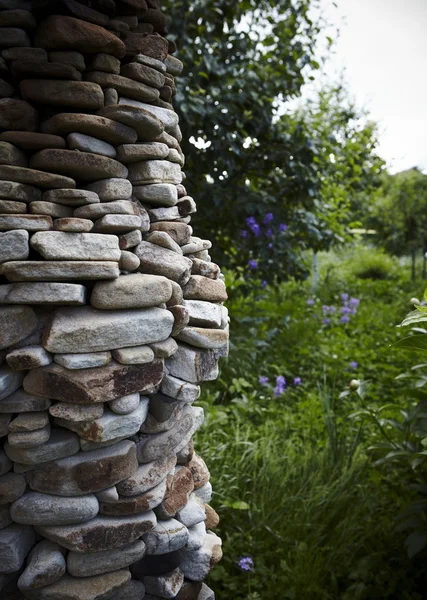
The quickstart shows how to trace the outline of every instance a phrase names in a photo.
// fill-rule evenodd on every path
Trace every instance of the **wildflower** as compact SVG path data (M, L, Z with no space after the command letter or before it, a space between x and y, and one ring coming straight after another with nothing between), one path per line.
M352 297L349 301L349 306L352 308L357 308L360 304L360 299L359 299Z
M279 227L279 231L282 233L287 231L288 226L285 224L281 223Z
M330 320L329 318L325 318L322 322L323 325L328 325L330 324Z
M271 223L272 222L274 217L273 214L274 213L267 213L265 216L263 223L266 225Z
M329 312L330 308L329 306L325 305L323 305L322 308L323 313L326 314Z
M259 261L252 259L248 261L248 265L250 269L257 269L258 267L258 262Z
M266 231L266 236L268 237L272 237L273 235L273 230L269 227Z
M329 308L329 312L332 314L336 313L337 308L334 306L330 306Z
M342 302L347 302L349 298L349 294L347 293L343 293L342 292L341 297Z
M264 279L261 283L261 288L265 288L267 285L267 281L265 280Z
M243 239L247 239L249 235L249 232L246 230L241 230L240 234Z
M358 363L355 361L351 361L349 364L349 366L353 369L357 369L358 367Z
M307 305L309 306L313 306L315 302L313 298L309 298L307 301Z
M273 244L271 243L269 243L268 246L269 249L272 249L273 248Z
M254 563L253 559L249 556L245 556L247 557L241 557L237 562L238 567L242 570L245 571L252 571L254 567Z
M293 383L296 386L301 384L302 382L302 381L301 377L295 377Z
M341 317L340 322L343 324L348 324L350 320L349 316L345 315Z
M414 297L410 299L410 304L418 305L421 304L420 300L418 298Z
M259 379L259 383L262 385L267 385L269 381L269 378L265 376L260 376Z
M249 217L246 219L246 223L249 228L256 237L260 236L261 230L261 229L259 225L254 217Z
M349 315L347 314L351 313L352 308L351 310L351 308L347 306L343 306L341 309L341 313L345 315Z

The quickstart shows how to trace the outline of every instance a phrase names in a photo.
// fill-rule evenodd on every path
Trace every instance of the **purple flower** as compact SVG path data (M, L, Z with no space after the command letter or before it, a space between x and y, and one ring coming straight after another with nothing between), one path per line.
M360 304L360 299L355 298L351 297L349 301L349 306L353 308L357 308Z
M353 369L357 369L358 367L358 363L355 361L351 361L349 364L349 366Z
M273 248L273 244L271 243L269 243L268 246L269 249L272 249Z
M330 319L328 318L326 318L322 321L323 325L329 325L330 323Z
M266 231L266 236L268 237L272 237L273 235L273 230L270 228L269 227Z
M267 385L269 381L269 378L265 376L260 376L259 379L259 383L262 385Z
M347 314L351 313L351 308L350 308L347 306L343 306L341 309L341 313L345 315L349 315Z
M351 308L350 311L350 313L354 315L357 314L357 308Z
M340 322L343 324L348 324L350 320L350 318L346 315L345 315L341 317Z
M286 380L284 376L278 376L276 379L276 386L274 389L274 393L276 397L281 395L282 394L283 394L286 389Z
M260 236L261 230L261 229L259 225L254 217L249 217L246 219L246 223L249 228L256 237Z
M293 383L296 386L301 384L302 382L302 381L301 377L295 377Z
M347 302L349 298L349 294L347 293L343 293L342 292L341 297L342 302Z
M249 235L249 232L246 230L241 230L240 234L243 239L247 239Z
M329 309L330 313L332 314L336 313L337 308L334 306L330 306Z
M267 285L267 281L265 280L264 279L261 283L261 288L265 288Z
M252 259L248 261L248 265L250 269L257 269L258 267L258 262L259 261Z
M274 213L267 213L265 216L263 223L266 225L271 223L272 222L274 217L273 214Z
M307 303L308 306L312 306L316 303L315 302L313 298L309 298L306 303Z
M286 231L288 227L286 224L281 223L279 227L280 232L286 232Z
M246 225L247 223L248 227L252 227L253 225L257 224L257 223L256 219L252 216L246 219Z
M237 562L238 567L244 571L252 571L254 567L254 563L253 559L249 556L245 556L247 557L241 557Z
M326 305L323 305L322 308L323 313L326 314L330 311L330 307Z

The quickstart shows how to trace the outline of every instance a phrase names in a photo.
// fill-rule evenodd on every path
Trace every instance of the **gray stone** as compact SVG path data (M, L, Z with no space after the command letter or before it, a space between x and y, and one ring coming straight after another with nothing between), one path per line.
M176 463L176 457L173 453L168 456L162 456L152 462L139 466L138 470L129 478L117 484L117 489L121 496L136 496L145 492L159 485L162 481L166 479L167 474L173 469Z
M0 573L13 573L17 571L21 568L28 553L35 543L35 537L33 529L30 527L13 524L0 531Z
M208 240L203 240L197 237L191 237L190 243L182 247L182 252L183 250L184 255L192 254L206 250L210 249L212 247L212 243Z
M6 473L0 477L0 505L8 504L15 501L23 495L25 491L26 485L25 479L22 475L13 473Z
M132 275L121 276L113 281L105 282L97 282L93 289L90 301L95 308L104 310L122 308L142 308L155 306L168 301L172 294L172 288L171 284L166 277L141 274L130 274Z
M192 494L187 504L181 509L177 512L176 519L182 523L188 528L198 524L206 520L206 516L204 506L201 500L196 496Z
M0 304L41 304L84 305L86 300L86 289L83 285L76 284L45 282L23 282L0 285Z
M175 222L161 222L153 223L151 227L152 231L163 231L167 232L178 245L182 246L189 242L190 238L191 238L192 228L188 225L186 223L174 221Z
M137 469L135 444L129 441L122 441L110 447L86 452L80 452L70 457L52 461L48 464L37 466L35 470L28 474L30 489L44 493L65 496L80 496L107 488L132 475Z
M147 65L136 62L131 62L121 67L121 75L146 84L147 85L161 90L165 84L165 76L157 70Z
M121 254L121 258L119 262L119 266L122 271L126 272L130 272L134 271L138 269L140 265L140 260L133 252L129 252L124 250L122 250Z
M102 53L98 53L93 56L87 70L90 71L101 71L114 74L120 74L120 69L121 63L119 59L109 54Z
M47 216L29 215L18 215L15 214L11 215L0 215L0 231L16 230L39 231L46 231L53 228L53 223L51 217Z
M164 207L152 208L148 210L149 215L152 222L165 221L169 222L182 218L179 211L178 206L173 206L171 207ZM180 251L180 254L183 254L183 250L185 247L184 245Z
M84 260L107 261L119 261L120 257L120 251L117 236L109 235L86 233L69 233L53 231L48 232L39 232L33 235L31 239L31 246L41 254L44 259L51 260Z
M145 54L136 54L133 58L133 60L142 64L147 65L161 72L166 72L166 67L163 61L154 58Z
M35 492L29 492L13 503L11 507L11 514L14 521L21 524L37 526L64 525L75 524L85 522L93 518L98 514L99 506L97 498L92 494L86 496L76 497L66 497L56 496Z
M166 396L160 394L156 394L151 397L150 406L150 412L141 428L141 432L147 434L155 434L164 432L170 430L179 420L181 418L184 405L180 402Z
M78 423L83 421L88 422L93 421L102 417L104 410L103 404L94 404L80 405L73 403L60 402L49 407L49 413L54 417Z
M108 179L104 179L91 184L86 187L87 190L97 193L101 201L105 202L130 198L132 194L132 185L127 179L113 178Z
M180 341L196 347L207 349L216 349L223 348L228 342L229 337L227 329L218 329L194 327L186 327L175 337Z
M31 449L21 449L13 448L6 443L4 447L7 455L12 461L26 465L38 465L76 454L80 449L78 436L72 432L58 429L52 431L49 441L39 447Z
M194 454L194 443L192 437L180 450L177 454L177 464L181 466L185 466L192 458ZM191 471L190 474L191 477Z
M126 98L120 98L119 103L120 105L124 104L136 107L144 110L150 113L162 122L166 132L174 134L178 125L179 118L176 112L172 110L149 104L139 101Z
M26 393L24 390L20 389L0 401L0 414L33 411L40 411L45 410L50 406L50 401L44 398L34 396Z
M130 309L119 311L104 310L100 311L90 307L83 307L79 309L61 308L55 310L53 319L45 333L44 340L44 345L47 350L54 353L94 352L148 344L166 339L171 333L173 322L173 318L170 312L158 308Z
M11 517L10 515L9 506L7 505L1 505L0 508L0 530L4 529L5 528L13 522ZM1 575L0 578L0 590L2 589L1 580Z
M11 281L47 281L94 280L108 280L116 278L120 275L119 263L112 261L61 261L12 261L4 265L2 271L5 276Z
M38 321L37 317L33 309L27 306L0 306L0 329L2 333L0 344L0 350L5 348L10 347L31 335L36 330Z
M67 136L68 149L77 150L84 152L99 154L111 158L115 158L117 153L113 145L94 137L79 133L72 133Z
M111 597L111 600L142 600L145 596L145 587L142 582L132 579L129 583L124 586L121 590Z
M49 539L74 552L83 553L92 553L106 550L110 551L136 541L145 533L154 528L157 523L156 517L151 510L138 515L122 517L110 517L100 516L80 525L41 527L37 529L40 534Z
M166 364L169 374L194 384L205 381L211 381L216 379L218 375L218 364L219 356L215 350L203 350L190 347L183 344L179 344L178 350L172 357L168 359Z
M125 415L131 413L137 409L140 404L141 398L139 392L135 392L135 393L127 395L109 402L108 404L110 409L115 413L121 415Z
M152 184L133 187L133 193L136 198L141 201L152 205L167 206L175 206L178 201L178 195L176 185L165 183L159 183L157 184Z
M22 385L24 374L13 371L10 367L6 366L0 366L0 400L5 399L16 391ZM11 410L6 412L12 412Z
M62 577L66 571L66 562L63 553L58 545L47 540L43 540L34 547L28 558L26 568L19 578L17 583L18 587L21 591L28 591L34 589L42 588L53 583Z
M156 139L163 131L164 127L161 121L155 116L146 110L134 107L131 105L116 105L106 106L98 112L103 116L118 122L123 126L127 126L135 130L138 140L145 142L150 142ZM137 140L132 140L131 143L133 143Z
M206 539L207 532L206 531L206 527L204 521L202 521L188 528L188 540L186 545L187 551L192 551L197 550L202 547Z
M210 482L208 482L201 487L195 490L195 495L205 504L209 503L211 501L212 497L212 486Z
M166 491L166 479L157 486L144 493L137 496L127 497L120 497L118 501L110 502L100 502L100 514L112 516L139 514L155 508L162 502Z
M37 150L45 148L65 148L65 140L61 137L42 133L26 131L7 131L0 134L0 139L7 141L25 150ZM42 195L38 189L38 196ZM34 48L33 50L38 50Z
M177 342L171 337L163 341L154 344L150 344L156 358L167 358L173 355L177 351L178 347Z
M119 499L119 495L117 491L116 487L115 485L100 491L95 494L98 500L104 502L117 502Z
M28 103L22 100L9 98L4 98L0 100L0 129L5 130L22 130L35 131L37 123L37 111ZM11 178L5 177L6 181Z
M136 247L142 240L142 235L140 230L135 230L128 233L119 236L119 245L122 250L127 250Z
M27 211L27 206L25 203L12 201L0 200L0 214L25 214Z
M125 95L138 101L147 102L155 102L159 97L159 91L143 83L135 81L129 78L118 75L96 71L85 73L85 79L104 88L115 88L119 94Z
M44 427L49 423L49 417L47 411L38 411L40 412L21 413L10 423L9 428L9 432L24 432L35 431Z
M113 88L107 88L103 90L104 94L104 104L105 106L109 106L114 105L118 103L118 92Z
M158 597L170 599L175 598L181 588L184 581L184 576L178 568L165 574L154 576L145 576L143 580L146 590L150 594L156 597Z
M54 190L50 190L43 193L42 200L46 202L54 202L54 203L77 208L77 207L94 204L100 202L99 196L95 192L78 189L58 189Z
M218 279L220 275L220 271L219 266L212 262L208 262L196 258L192 258L193 265L192 270L192 275L199 275L213 279Z
M137 132L123 124L108 118L96 115L80 113L61 113L57 114L41 125L41 131L48 134L57 134L62 135L77 132L93 136L103 140L113 145L119 145L125 143L134 143L137 139Z
M26 168L28 165L28 161L24 153L19 149L13 145L8 142L4 141L0 141L0 164L21 166ZM9 90L13 92L13 87ZM9 85L5 81L4 84ZM0 19L1 17L1 11L0 13Z
M182 251L180 246L176 243L168 233L160 231L153 231L147 236L146 241L153 243L173 251L182 256Z
M165 61L165 64L167 72L175 76L180 75L184 67L183 63L177 58L171 55L168 55Z
M0 448L0 476L4 475L6 473L11 470L12 467L12 463L5 453L3 449L4 448Z
M127 567L132 564L143 558L145 554L145 544L141 539L120 548L87 554L83 554L75 552L70 552L67 558L67 568L69 573L76 577L87 577L110 572Z
M133 347L114 350L112 351L113 357L116 361L122 364L144 364L152 362L154 359L154 353L150 346L139 346Z
M132 202L125 200L119 200L117 201L104 202L97 204L85 206L79 208L74 211L74 216L76 217L88 219L97 219L106 215L116 214L135 215L135 207Z
M1 55L4 59L8 61L21 60L26 60L36 62L47 62L48 58L47 52L43 48L17 47L12 47L2 51ZM10 8L10 7L2 6L1 9Z
M174 519L167 519L169 520L158 521L156 527L149 532L143 535L143 539L146 545L147 555L161 555L181 549L186 545L189 539L189 532L183 524Z
M54 221L54 229L58 231L72 232L75 233L86 233L90 232L93 228L93 222L87 219L82 219L69 217L67 218L59 218Z
M115 233L119 234L131 231L137 228L144 230L142 218L137 215L123 215L113 214L111 215L106 215L95 222L94 231L98 233Z
M74 188L76 185L74 179L64 176L31 168L15 167L17 166L0 165L0 177L5 180L42 188L50 189L59 188ZM0 111L2 101L0 99ZM39 85L39 79L36 84Z
M71 354L54 354L54 361L58 364L68 369L74 370L92 368L104 366L110 363L112 359L111 352L107 351L102 352L87 353Z
M29 212L32 214L47 215L54 218L73 217L73 209L69 207L49 202L37 201L29 204Z
M10 421L11 421L12 415L5 414L1 414L3 415L0 415L0 437L3 437L8 434L8 429Z
M165 160L149 160L131 164L130 163L128 176L130 181L133 185L158 184L164 183L175 184L181 183L182 179L182 174L180 166Z
M192 275L190 279L186 284L184 290L184 298L191 300L202 300L212 302L223 302L227 300L227 295L224 282L220 280L213 280L209 278L197 275Z
M221 559L222 555L221 545L222 545L221 539L213 533L209 532L207 535L203 546L197 550L185 553L180 567L185 577L193 581L202 581L209 573L214 565Z
M47 365L52 362L52 357L42 346L35 346L31 347L26 347L14 350L6 355L6 361L11 368L15 370L27 370Z
M167 374L162 381L161 388L162 393L178 400L184 403L191 403L197 400L200 396L201 390L200 386L192 384L171 375Z
M194 327L205 327L220 328L222 320L222 309L221 305L214 304L210 302L195 300L185 300L184 303L185 308L189 311L190 319L189 324Z
M83 54L75 51L53 51L49 53L49 61L55 63L60 63L70 65L79 71L84 72L86 67L85 64L85 60Z
M119 415L106 409L100 418L87 422L75 422L57 418L55 420L56 424L76 432L84 440L96 442L103 442L120 438L130 437L138 432L148 413L148 399L141 400L137 409L132 412L125 415Z
M112 573L108 573L101 576L82 578L74 578L67 574L53 584L39 589L35 589L31 591L29 597L34 600L104 600L111 598L114 592L123 588L130 579L130 574L128 570L119 570Z
M122 145L117 148L117 159L125 165L146 160L164 159L168 157L169 149L167 145L159 142L145 142L147 143L130 144Z
M27 449L37 447L45 443L49 440L51 431L50 423L42 428L38 430L29 432L18 432L14 433L12 432L8 434L8 441L9 447L18 448L22 448Z
M29 238L28 231L16 229L15 231L7 231L4 233L0 233L0 264L10 260L23 260L28 258L29 250L28 240Z
M172 251L154 244L142 241L135 249L135 253L140 259L141 263L140 268L141 272L156 275L162 275L182 285L189 281L192 263L188 258L181 256Z
M101 87L95 83L91 83L84 81L65 81L46 79L23 79L20 84L20 91L23 99L31 103L65 107L78 110L87 110L88 112L97 110L103 106L103 95Z
M80 180L89 181L111 177L115 177L122 178L127 176L128 170L125 166L113 159L99 154L63 149L44 149L33 155L30 160L30 165L32 168L72 177Z

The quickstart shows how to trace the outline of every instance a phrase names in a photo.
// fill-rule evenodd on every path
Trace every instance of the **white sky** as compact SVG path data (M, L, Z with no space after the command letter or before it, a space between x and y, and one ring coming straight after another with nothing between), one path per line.
M427 172L427 0L336 0L337 8L332 6L331 0L321 0L326 19L341 30L340 36L334 47L335 53L326 69L327 76L331 77L345 70L345 79L348 83L350 92L359 106L366 106L372 118L380 124L381 132L379 153L387 162L393 172L417 166Z

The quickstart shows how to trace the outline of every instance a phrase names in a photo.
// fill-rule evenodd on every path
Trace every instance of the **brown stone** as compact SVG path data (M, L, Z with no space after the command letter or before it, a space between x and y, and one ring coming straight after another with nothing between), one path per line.
M139 514L155 508L161 503L166 491L166 479L154 488L146 492L136 496L128 497L119 497L119 501L107 502L100 501L100 514L108 516L119 516Z
M208 482L210 478L210 474L207 468L206 464L202 458L195 453L192 458L186 466L186 467L191 471L194 483L194 488L198 489L204 485Z
M0 231L19 230L35 231L48 230L53 229L53 222L50 216L46 216L19 214L14 214L12 215L0 215ZM0 171L1 173L1 166Z
M178 245L182 246L190 242L191 234L191 228L187 224L178 222L159 222L151 224L151 231L163 231L169 234L172 238Z
M24 380L24 387L26 391L36 395L65 402L74 402L78 404L90 404L100 402L106 402L139 391L146 390L159 384L163 376L163 364L161 360L155 360L151 363L143 365L123 365L113 362L103 367L72 371L58 365L52 365L31 371Z
M28 161L25 155L22 151L11 144L4 141L0 141L0 164L5 165L10 165L26 167L28 166Z
M49 53L49 61L52 63L60 63L74 67L77 71L81 72L85 71L86 66L84 57L81 53L74 51L53 51Z
M192 275L184 288L184 299L203 300L213 302L224 302L228 298L226 291L224 282L221 280L213 280L209 278L198 275Z
M65 148L66 146L65 140L61 137L54 135L45 134L41 133L24 131L7 131L0 134L0 141L6 141L16 146L25 150L38 150L48 148Z
M31 132L36 130L37 124L37 111L28 103L22 100L9 98L0 99L0 129L7 130L26 130Z
M101 87L95 83L91 83L84 81L68 81L41 79L28 79L21 81L20 86L21 93L24 99L35 103L66 107L91 111L101 108L104 104L104 97Z
M174 467L176 463L176 456L172 454L168 456L163 456L151 463L140 465L137 471L129 478L120 482L117 486L117 490L121 496L129 497L137 496L142 493L147 492L161 483L165 479L167 475Z
M85 152L71 150L55 149L46 149L38 152L31 158L30 163L32 168L49 171L72 177L79 180L92 181L108 178L126 178L128 169L116 160L101 155Z
M137 133L129 127L123 124L102 116L82 114L83 113L61 113L56 115L41 125L42 131L49 134L67 134L77 132L93 136L105 141L114 145L119 145L125 143L135 143L137 139ZM0 102L0 114L1 112L1 100Z
M167 479L167 489L162 504L158 507L159 513L163 519L172 517L187 504L190 495L194 488L194 485L191 473L188 468L182 467L173 475L169 475Z
M25 203L10 201L0 200L0 214L23 214L27 212L27 206Z
M68 50L75 49L84 53L107 53L120 58L126 53L126 47L119 38L102 27L72 17L53 15L44 20L39 27L37 31L37 41L40 46L49 50L62 49Z
M168 309L173 315L175 320L174 325L172 332L172 336L177 336L184 328L188 326L190 319L190 314L187 308L181 305L176 305L174 306L169 306Z
M103 27L107 26L109 19L106 15L97 11L81 2L74 0L34 0L33 5L33 11L39 14L42 12L48 15L53 13L69 15L77 18Z
M19 9L10 10L2 10L0 13L0 27L16 27L21 28L25 30L33 30L36 26L36 22L33 16L30 11Z
M162 61L164 61L168 54L168 43L166 39L157 35L146 35L142 33L134 33L130 32L125 41L126 47L126 55L133 56L140 53Z
M78 496L102 490L112 486L119 482L124 478L130 477L138 468L135 443L126 440L105 448L84 452L82 451L69 457L49 462L36 467L28 476L31 489L44 493L63 496Z
M69 65L56 63L21 61L12 62L11 70L14 76L20 79L23 79L27 77L46 79L61 79L79 81L82 79L82 74L73 67Z
M205 507L206 516L206 520L205 525L206 525L206 529L214 529L219 525L220 519L217 513L216 512L210 505L206 504Z
M0 48L21 47L27 47L31 46L31 41L27 33L22 29L14 27L1 27Z
M147 85L160 89L165 85L165 77L163 74L149 66L136 62L132 62L121 67L121 75L141 82Z
M101 575L82 578L73 577L67 574L54 583L34 590L28 593L27 597L33 600L104 600L108 598L113 598L113 594L120 591L130 580L131 576L129 570L123 569Z
M116 75L99 71L94 71L86 74L85 76L85 80L99 85L103 88L114 88L121 94L132 99L144 102L153 102L157 100L159 96L159 91L143 83L124 77L120 75Z
M9 98L14 95L15 88L10 84L6 81L2 79L0 79L0 98Z
M0 165L0 179L20 183L27 184L31 186L48 189L76 188L75 180L68 177L36 170L32 169L10 166Z

